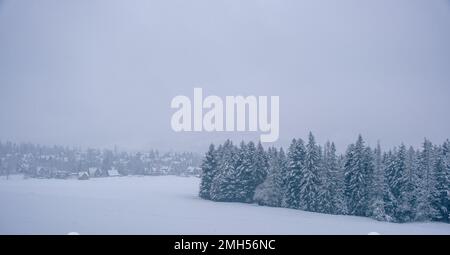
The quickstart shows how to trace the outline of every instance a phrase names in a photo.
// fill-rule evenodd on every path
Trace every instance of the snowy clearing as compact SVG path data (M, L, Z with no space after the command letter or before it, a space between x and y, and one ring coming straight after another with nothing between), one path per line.
M72 232L83 234L367 234L374 231L383 234L450 234L450 224L440 223L415 223L399 224L380 222L367 218L351 216L337 216L305 212L291 209L263 207L254 204L222 203L203 200L197 196L199 179L194 177L157 176L147 177L116 177L91 179L86 181L47 179L25 179L16 175L9 180L0 177L0 234L66 234Z

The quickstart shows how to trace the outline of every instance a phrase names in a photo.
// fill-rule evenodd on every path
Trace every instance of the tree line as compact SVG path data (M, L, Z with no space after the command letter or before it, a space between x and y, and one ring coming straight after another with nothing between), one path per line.
M338 154L334 143L328 142L322 146L317 144L312 133L309 133L308 141L293 139L286 154L282 148L269 147L266 151L260 143L242 142L237 147L229 140L216 148L212 143L201 165L202 171L199 194L201 198L217 201L256 203L267 206L291 208L307 211L331 214L364 216L390 222L435 221L450 222L450 143L448 139L441 145L434 145L426 138L420 150L403 144L388 151L382 151L379 144L374 149L366 145L360 134L356 142L348 146L345 154Z

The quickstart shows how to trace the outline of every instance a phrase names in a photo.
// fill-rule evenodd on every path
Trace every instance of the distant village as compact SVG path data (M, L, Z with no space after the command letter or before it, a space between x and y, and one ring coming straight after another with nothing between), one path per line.
M136 152L132 153L115 150L81 149L56 146L51 147L32 144L18 144L10 142L0 142L0 175L7 176L14 174L22 174L26 177L33 178L49 178L86 180L91 178L112 177L116 177L130 175L167 175L190 176L199 176L201 171L200 166L202 158L201 155L189 152L183 153L177 153L171 152L165 153L161 153L156 150L151 150L147 152Z

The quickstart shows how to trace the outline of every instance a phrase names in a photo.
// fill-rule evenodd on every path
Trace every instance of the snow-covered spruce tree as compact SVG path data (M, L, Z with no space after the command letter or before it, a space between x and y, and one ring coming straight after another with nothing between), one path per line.
M445 155L444 159L445 161L445 165L447 176L447 201L449 201L449 204L447 204L447 211L449 214L449 220L450 218L450 142L448 139L444 142L443 147L443 154Z
M261 144L259 144L257 148L253 142L249 142L247 145L243 142L241 143L240 148L236 148L229 139L222 147L218 159L217 168L218 170L213 179L211 190L211 199L219 201L249 202L253 201L254 194L256 187L262 183L267 175L268 164L266 154Z
M388 180L389 176L388 175L389 173L394 172L395 164L395 157L396 151L392 152L390 149L390 151L384 154L383 159L384 173L383 192L383 196L384 210L387 222L388 221L394 221L394 219L390 216L393 215L395 211L394 206L395 208L395 200L392 193L387 180Z
M217 170L217 165L216 152L213 144L211 144L207 153L206 154L201 166L202 171L201 176L200 188L199 195L202 198L206 199L210 199L210 192L212 181Z
M434 164L433 175L434 175L435 185L431 195L432 219L438 221L450 222L449 210L450 208L449 191L450 179L450 174L448 162L449 146L448 147L448 140L441 148L436 149L437 155L436 160Z
M407 165L407 154L406 147L402 144L394 155L389 167L387 168L386 175L386 180L388 191L390 195L389 199L391 208L389 208L388 212L392 219L397 222L407 222L412 220L412 212L411 208L408 194L409 184L409 179Z
M344 155L340 154L338 158L338 165L339 169L338 176L339 184L340 202L341 206L340 210L342 211L341 214L348 215L349 213L347 205L347 202L345 194L345 165L346 161L345 154Z
M256 151L253 156L254 168L253 174L252 183L249 184L249 188L251 191L251 198L253 197L253 193L257 186L261 184L266 179L269 168L268 156L263 147L260 141L257 146Z
M374 187L374 182L375 166L374 159L373 155L374 155L372 150L368 145L364 150L364 158L363 163L364 161L365 177L365 182L367 186L367 198L368 196L367 206L368 206L366 215L370 217L374 209L370 206L372 205L374 200L375 200Z
M252 176L251 175L253 163L249 154L251 153L249 147L242 140L236 154L235 159L233 163L234 167L234 175L229 177L235 179L233 182L235 183L234 198L235 201L244 202L248 202L246 198L248 191L248 184L251 180Z
M217 173L214 175L211 186L210 195L211 200L218 201L236 201L236 191L239 186L235 165L237 158L237 149L229 139L223 145L218 152L218 162Z
M299 139L293 139L288 150L287 169L286 173L287 173L285 182L286 188L284 195L282 206L284 207L297 209L300 205L300 186L301 172L304 164L306 151L303 140Z
M254 197L254 201L261 205L265 205L270 206L277 207L281 206L281 204L284 192L283 185L283 173L285 166L285 157L284 152L281 148L279 153L276 148L272 147L268 149L269 167L269 171L267 176L264 182L257 187L255 193Z
M380 199L375 199L371 206L371 215L370 217L375 219L379 221L391 221L389 216L387 214L386 216L385 207L384 201Z
M287 178L289 169L288 168L288 160L285 152L283 148L280 148L278 155L278 168L279 170L277 180L277 193L279 193L280 199L280 206L283 206L283 199L285 196L287 188Z
M450 140L447 139L444 143L443 146L443 152L447 179L447 208L449 222L450 220Z
M334 143L327 142L324 148L322 160L322 170L321 179L322 187L320 197L320 212L331 214L345 214L345 208L343 193L343 172L341 166L340 168L339 160L336 154L336 149Z
M407 157L406 161L407 169L408 180L407 195L406 193L407 198L411 211L411 220L412 220L416 219L417 205L417 191L419 187L419 181L417 173L418 169L418 157L416 152L412 146L410 146L407 152Z
M419 155L418 169L417 174L418 185L417 194L417 199L416 220L421 221L429 220L432 216L431 197L433 192L434 186L433 170L435 158L433 146L429 140L425 139L422 150Z
M382 221L386 221L386 216L384 208L383 192L384 182L384 170L382 153L380 143L378 142L376 147L373 153L374 163L373 186L372 184L371 196L372 198L370 206L371 213L371 217L377 220Z
M308 139L308 143L306 146L306 150L304 163L301 168L300 171L299 197L300 201L299 208L303 210L315 212L318 211L320 203L320 179L319 175L320 167L320 151L311 132L310 131Z
M331 144L328 140L325 144L321 157L321 165L319 175L320 181L322 185L319 196L320 198L319 212L323 213L332 214L334 213L334 209L332 204L333 200L333 190L332 185L337 183L333 181L332 171L330 165Z
M373 173L373 164L371 155L369 155L370 151L365 146L361 135L359 135L357 142L349 146L346 153L346 161L344 166L345 170L345 194L348 212L350 215L365 216L369 216L369 212L370 190L371 180Z
M237 186L235 192L237 201L246 202L252 202L254 191L256 187L254 175L256 170L254 159L256 152L256 148L253 142L249 142L247 146L243 141L241 144L237 156L236 163L235 161L236 177L235 175Z
M269 147L267 151L269 167L268 175L267 176L263 183L261 184L256 188L253 200L260 205L275 206L272 204L276 204L275 197L273 193L275 189L273 186L273 180L272 182L273 177L275 174L276 169L273 168L274 163L273 165L275 154L277 153L276 148L273 152L274 147Z
M383 192L383 182L384 178L383 165L383 160L381 147L379 142L377 142L377 146L374 150L373 152L374 164L374 175L373 188L372 192L374 193L374 197L382 198Z

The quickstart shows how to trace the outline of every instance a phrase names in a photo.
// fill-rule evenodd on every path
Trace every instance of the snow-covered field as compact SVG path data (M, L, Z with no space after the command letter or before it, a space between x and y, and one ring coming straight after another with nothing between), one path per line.
M349 216L334 216L288 209L263 207L252 204L230 203L220 203L202 200L197 195L199 179L192 177L161 176L157 177L120 177L92 179L87 181L26 179L15 175L10 181L1 176L0 185L0 234L66 234L70 232L77 232L81 234L367 234L374 231L383 234L450 234L450 224L436 223L422 223L400 224L378 222L368 218Z

